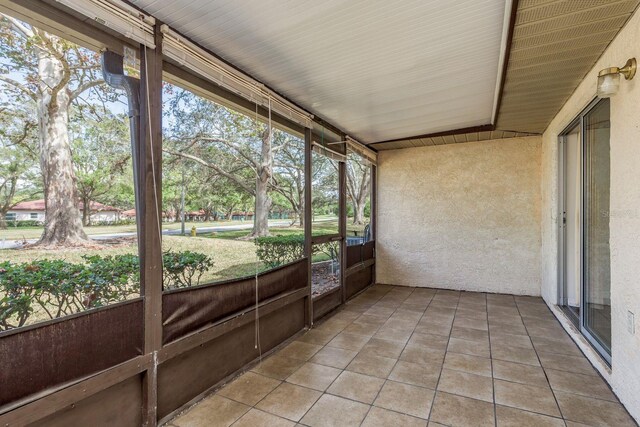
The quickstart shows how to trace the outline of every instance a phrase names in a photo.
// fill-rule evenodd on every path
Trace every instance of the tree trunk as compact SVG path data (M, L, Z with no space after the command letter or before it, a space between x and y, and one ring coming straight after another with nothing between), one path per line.
M353 224L357 224L359 225L364 224L364 217L365 201L358 200L354 199L353 202L354 213L354 217Z
M8 228L6 219L6 215L8 211L9 210L0 210L0 228L1 230L5 230Z
M250 237L261 237L269 235L268 218L272 203L272 199L268 194L269 182L272 176L272 170L273 162L271 129L266 129L262 136L262 144L260 164L257 171L255 197L254 224Z
M62 63L51 55L39 53L39 75L45 87L40 93L37 103L39 126L40 162L44 185L45 203L45 220L43 233L36 245L49 246L83 246L91 242L84 232L80 215L77 205L78 197L68 133L68 112L71 100Z
M83 203L82 216L82 220L83 226L88 226L90 222L90 208L89 201L88 197L83 197L82 199Z

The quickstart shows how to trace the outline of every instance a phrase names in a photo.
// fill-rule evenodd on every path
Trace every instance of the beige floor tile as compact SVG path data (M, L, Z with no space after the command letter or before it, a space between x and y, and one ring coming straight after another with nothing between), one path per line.
M514 312L510 314L502 313L495 313L490 310L488 316L489 325L490 329L498 325L518 325L523 327L524 325L520 316L518 312L514 308Z
M505 361L493 360L493 374L494 378L508 381L545 387L547 387L548 383L544 371L541 367L521 364Z
M373 337L378 339L382 339L395 341L405 343L408 341L414 330L400 330L387 327L383 325L376 333Z
M491 403L441 392L437 392L435 398L433 405L432 413L429 420L444 425L450 426L479 427L490 427L495 425L494 416L494 405Z
M607 400L617 402L617 398L602 378L590 375L578 374L577 373L547 369L546 371L551 388L555 391L557 390L581 395L593 398Z
M308 331L297 339L297 341L303 342L311 344L320 345L324 346L332 339L337 335L337 332L329 331L325 331L319 330L315 328Z
M371 325L375 326L380 327L387 321L388 317L384 316L372 315L365 313L353 322L353 324L367 325Z
M294 422L290 421L254 408L241 417L237 422L232 425L235 427L284 427L295 426Z
M544 337L532 337L533 344L537 352L542 352L564 354L577 357L583 357L583 355L579 348L567 337L564 339L551 339Z
M388 427L392 426L413 427L427 427L427 420L422 419L376 407L374 406L370 410L361 426L364 427Z
M490 333L504 334L522 335L524 336L528 335L526 329L522 323L518 324L519 323L498 323L492 322L494 323L490 323Z
M370 337L376 333L380 326L375 325L360 323L353 323L343 330L346 333L350 333L362 335Z
M540 326L533 324L534 325L527 326L527 330L528 334L532 337L545 337L564 334L565 332L559 324L557 324L551 327Z
M382 387L385 381L384 379L348 371L343 371L328 389L327 393L369 404L373 403L378 393Z
M308 362L306 363L287 379L286 381L293 384L299 385L321 391L325 391L335 379L340 374L341 370L326 366Z
M533 350L533 346L531 341L529 337L524 335L503 334L499 333L492 333L490 338L491 342L491 345L508 346L516 347L521 348Z
M423 319L427 319L431 316L438 316L449 317L449 320L452 321L456 311L456 307L446 307L435 305L430 305L426 308Z
M232 424L243 415L250 410L250 406L245 405L218 395L213 395L204 399L185 413L172 421L171 423L177 427L203 427L207 426L214 427L226 427Z
M292 384L287 383L283 383L274 390L257 404L256 408L293 421L299 421L302 417L320 397L322 393L318 391Z
M328 319L328 320L317 325L314 325L313 329L321 332L333 334L335 336L351 323L350 322L340 321L333 322L332 319Z
M548 369L552 369L578 373L597 376L598 375L586 357L583 356L577 357L561 354L541 352L539 350L538 355L543 368Z
M481 400L489 402L493 402L493 383L492 378L453 370L443 369L437 387L438 391L442 391L448 393Z
M465 340L457 338L450 338L449 343L447 350L448 352L452 352L473 355L483 357L490 357L489 346L489 342L481 342Z
M451 337L456 338L474 341L488 342L489 336L488 332L484 330L475 329L457 326L454 323L451 333Z
M540 366L537 354L533 349L517 347L516 346L500 344L491 344L491 355L493 359L502 360L524 364L535 366Z
M416 363L431 364L441 364L443 363L445 351L413 345L407 345L400 356L400 360Z
M499 404L557 417L561 416L553 394L549 387L542 387L525 384L515 383L494 379L495 397L495 403Z
M415 325L419 321L422 316L424 311L424 306L421 310L415 308L411 306L403 305L390 317L390 320L398 320L411 321Z
M252 406L263 398L280 384L280 381L252 372L248 372L232 381L220 390L218 394L236 401Z
M306 361L310 359L313 355L319 351L323 347L320 345L307 343L298 341L294 341L278 352L278 355L295 359Z
M331 426L340 427L359 426L367 414L370 407L362 403L327 394L324 394L307 413L301 421L302 424L313 427L320 426Z
M474 329L488 331L488 324L486 319L479 320L477 319L472 319L464 317L459 317L457 314L452 326L456 327Z
M313 356L310 360L310 362L341 369L344 369L359 352L352 350L347 350L335 347L326 346Z
M435 349L445 351L448 344L448 337L444 336L431 334L414 333L408 341L408 345L412 345Z
M367 355L385 357L397 359L403 351L405 344L401 342L381 339L377 338L372 338L367 343L360 351L358 355Z
M491 359L475 356L457 353L447 352L445 356L444 364L444 368L454 370L490 377L492 376Z
M349 371L360 373L381 378L387 378L397 361L396 359L376 356L372 356L368 355L357 355L354 359L346 368Z
M497 427L564 427L564 419L551 417L544 415L529 412L514 408L498 405L496 405L496 411Z
M285 379L299 368L305 362L302 360L289 358L282 356L278 353L261 362L251 370L262 375L281 380Z
M344 349L348 350L352 350L359 351L366 343L370 338L369 336L362 335L345 332L341 332L328 343L327 346L335 347Z
M425 322L421 321L416 327L414 331L419 333L428 334L440 335L448 337L451 331L452 327L452 323L435 323Z
M428 419L434 394L434 390L391 381L386 381L374 403L375 406L399 412L421 418Z
M394 318L394 316L390 316L392 317L382 326L384 327L404 331L413 331L413 330L417 324L419 319L415 320L416 321L410 320L406 320Z
M621 404L603 400L595 399L563 392L556 392L555 394L565 419L594 426L608 426L623 427L627 426L631 427L636 425Z
M393 308L376 305L366 311L365 311L364 315L370 315L375 316L384 317L388 319L395 311Z
M388 378L393 381L435 389L441 372L441 364L419 364L400 360L396 364Z

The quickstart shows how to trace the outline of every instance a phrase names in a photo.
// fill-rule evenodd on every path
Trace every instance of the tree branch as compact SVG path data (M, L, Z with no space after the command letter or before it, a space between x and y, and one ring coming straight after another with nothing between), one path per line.
M37 94L31 91L24 85L15 80L5 76L0 76L0 81L4 82L14 87L22 92L26 95L29 96L35 103L37 100Z
M100 79L98 80L92 80L84 83L78 86L75 90L70 93L70 101L74 101L77 97L87 90L94 87L98 86L104 83L104 80Z
M209 163L199 157L188 154L178 151L174 151L169 149L163 148L163 152L175 156L191 160L206 167L214 170L237 184L246 191L253 196L255 196L255 189L245 183L241 178L226 171L216 165L212 163Z

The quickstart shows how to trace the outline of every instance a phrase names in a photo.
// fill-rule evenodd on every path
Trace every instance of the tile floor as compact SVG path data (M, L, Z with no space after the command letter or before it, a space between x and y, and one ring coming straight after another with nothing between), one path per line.
M172 427L201 426L438 426L632 426L636 425L605 383L563 330L540 298L376 285L348 303L345 307L268 358L167 424Z

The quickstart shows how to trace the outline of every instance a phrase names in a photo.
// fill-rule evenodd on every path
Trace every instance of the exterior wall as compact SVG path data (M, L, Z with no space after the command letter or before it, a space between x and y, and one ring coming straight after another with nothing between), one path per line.
M17 221L32 220L36 220L44 223L45 217L45 213L42 211L15 211L9 210L8 214L15 213ZM116 211L101 211L91 215L91 221L115 221L119 219L119 213ZM31 215L33 212L39 216L36 218L32 218Z
M39 221L43 222L45 217L44 212L40 211L24 211L22 210L18 211L14 211L10 210L9 209L8 214L15 213L16 217L16 221L32 220ZM32 218L31 215L33 213L37 214L37 218Z
M540 295L540 169L541 137L528 137L384 151L378 155L378 223L376 249L377 263L377 281L381 283L532 295Z
M90 215L91 216L91 220L94 221L107 221L111 222L115 221L119 219L119 216L117 211L101 211Z
M640 335L640 282L640 264L637 259L640 252L640 192L638 188L640 180L640 79L637 75L633 81L626 81L621 77L620 90L611 100L611 183L610 216L612 330L612 368L608 368L582 338L573 331L576 341L605 378L636 420L640 420ZM557 302L558 276L558 238L558 136L569 123L595 97L598 71L609 66L622 66L630 56L640 59L640 14L636 12L610 45L552 121L543 135L542 161L542 295L568 330L573 330L561 312L554 307ZM627 311L635 312L636 324L636 335L631 335L627 330Z

